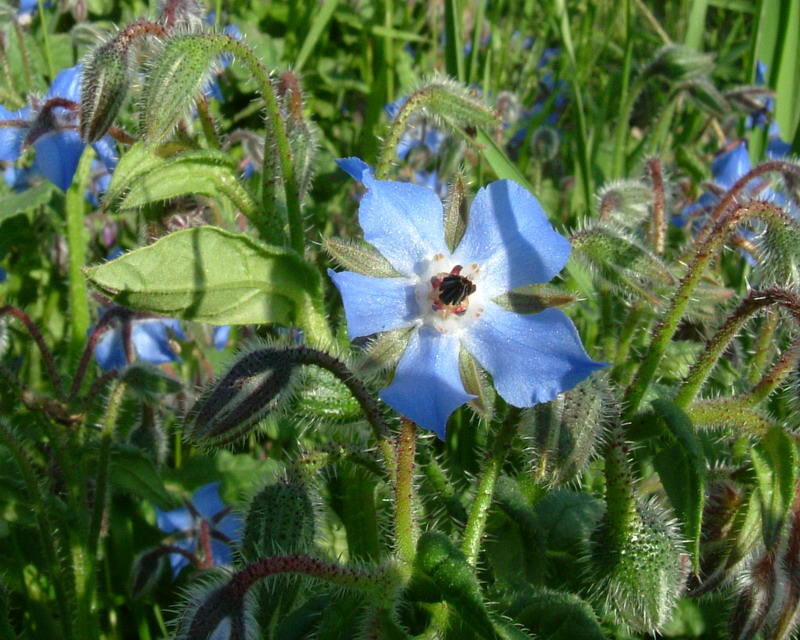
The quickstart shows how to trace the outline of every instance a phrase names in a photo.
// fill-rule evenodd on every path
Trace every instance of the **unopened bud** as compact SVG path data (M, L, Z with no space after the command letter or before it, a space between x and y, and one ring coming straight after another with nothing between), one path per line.
M132 597L135 599L142 597L151 591L161 573L165 557L169 553L169 549L160 547L140 553L134 561L131 573L129 590Z
M228 37L211 34L190 34L173 37L158 56L145 82L142 98L142 108L141 123L143 138L152 143L162 142L173 131L179 120L189 112L196 99L201 93L214 71L217 58L225 51L225 45Z
M80 133L83 140L88 143L98 140L106 133L118 114L125 98L130 84L130 54L128 44L125 40L116 38L98 47L89 57L83 71L80 106Z
M607 519L600 523L591 536L589 566L598 595L608 609L633 629L646 633L655 632L670 620L678 598L683 591L688 567L688 558L681 547L675 524L659 506L652 502L639 504L626 531L617 536L613 533Z
M644 72L653 75L660 75L673 82L680 83L693 79L711 72L714 67L714 55L702 53L692 48L681 45L667 45L658 51L654 59Z
M232 441L253 427L270 412L277 408L291 386L296 364L288 351L268 347L242 352L223 376L212 385L197 402L187 415L184 433L189 440L206 445L214 445Z
M556 129L547 125L543 125L534 130L531 136L530 143L531 152L532 156L541 161L549 161L555 159L558 155L560 144L560 136Z
M245 640L259 637L258 625L251 611L254 607L253 599L229 582L220 585L220 579L212 579L192 587L177 619L175 636L176 640Z
M626 179L611 182L605 185L597 192L599 216L602 220L612 220L617 221L629 228L634 228L643 222L647 217L654 198L652 188L641 181L630 179Z
M594 376L549 402L544 403L524 412L522 432L529 440L536 479L555 485L561 485L571 481L581 474L595 454L597 445L602 437L608 416L606 407L613 406L610 396L601 377Z

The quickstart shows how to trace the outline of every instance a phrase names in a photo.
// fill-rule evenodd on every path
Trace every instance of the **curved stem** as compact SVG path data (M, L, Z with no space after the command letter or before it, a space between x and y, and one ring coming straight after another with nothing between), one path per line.
M304 235L298 188L287 135L276 93L269 74L250 48L232 37L221 35L217 37L226 39L226 47L229 52L240 58L247 67L257 82L266 107L266 135L264 151L264 170L262 174L262 203L267 210L277 216L277 203L274 186L271 180L272 173L267 166L271 158L271 149L276 148L283 181L290 237L289 245L302 256L304 249Z
M36 325L24 311L16 307L9 305L0 307L0 317L6 314L11 315L21 321L25 326L42 354L50 377L58 398L64 398L61 377L58 373L55 360L41 333Z
M623 423L631 418L637 410L647 389L689 303L692 295L704 271L726 238L742 223L751 218L781 218L785 216L782 210L774 205L766 202L751 202L745 205L740 205L719 221L707 239L697 250L693 259L679 285L662 320L657 326L648 350L631 384L626 391L624 400ZM724 206L726 199L718 206Z
M800 298L792 292L778 288L774 288L763 292L752 291L707 343L706 348L700 357L695 363L679 389L674 401L681 408L687 407L694 399L715 365L730 343L750 318L758 312L773 305L781 305L787 308L798 323L800 323Z
M461 549L465 555L468 562L472 565L476 564L484 531L496 484L512 442L518 431L521 410L511 406L497 434L477 487L475 496L464 533Z

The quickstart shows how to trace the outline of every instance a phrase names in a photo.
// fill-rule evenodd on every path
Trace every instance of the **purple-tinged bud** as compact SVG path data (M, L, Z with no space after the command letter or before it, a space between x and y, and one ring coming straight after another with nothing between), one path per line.
M294 373L298 363L292 355L294 351L265 347L242 352L221 378L207 390L188 413L185 423L185 434L188 439L201 445L213 445L230 442L254 426L269 413L278 407L292 385Z
M131 572L129 589L131 596L135 599L142 597L151 591L161 573L166 555L170 552L168 547L159 547L141 553L135 558Z
M221 583L225 576L221 575L195 586L189 591L187 599L177 619L175 636L176 640L248 640L260 637L258 625L251 612L254 607L253 598L230 581Z

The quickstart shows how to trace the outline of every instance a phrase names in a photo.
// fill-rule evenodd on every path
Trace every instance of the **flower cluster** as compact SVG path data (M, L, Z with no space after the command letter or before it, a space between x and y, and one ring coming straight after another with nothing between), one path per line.
M515 289L551 280L564 267L571 250L569 242L552 228L537 200L518 184L507 180L497 181L480 190L472 203L468 226L458 246L452 252L445 241L442 202L432 190L417 185L376 180L368 166L354 157L339 162L340 167L368 187L359 207L359 220L366 238L398 272L400 277L382 278L346 271L329 273L342 295L351 339L400 328L411 328L408 344L398 364L391 383L379 396L397 411L443 438L448 417L455 409L474 397L465 390L459 369L462 348L492 375L496 391L513 406L528 407L548 401L575 385L603 365L590 360L570 319L562 311L551 308L536 314L524 315L505 310L493 299Z

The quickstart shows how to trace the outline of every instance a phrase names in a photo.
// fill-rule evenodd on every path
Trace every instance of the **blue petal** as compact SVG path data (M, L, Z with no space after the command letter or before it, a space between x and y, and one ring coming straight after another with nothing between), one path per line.
M212 539L210 543L214 566L231 566L233 559L233 554L231 548L226 544L218 540Z
M236 543L240 540L244 529L244 522L242 516L238 513L234 512L230 512L215 526L216 530L222 533Z
M538 314L522 315L505 310L488 301L484 307L484 312L467 330L462 338L466 348L493 377L495 388L506 401L517 407L528 407L551 400L561 393L575 386L605 364L592 361L585 351L575 327L569 318L559 310L550 308Z
M170 562L173 578L174 581L182 569L190 564L190 560L182 554L176 553L170 553ZM191 553L195 553L196 544L196 540L192 538L178 540L171 544L173 546L180 547Z
M70 130L60 130L48 133L38 138L34 145L36 152L36 165L44 176L63 191L67 190L71 184L82 153L85 146L76 131Z
M115 142L111 136L106 134L95 142L92 145L98 156L109 172L113 172L119 160L119 158Z
M180 359L170 346L167 328L164 321L160 320L139 320L134 323L132 333L132 339L138 356L140 360L154 364L160 364L175 361L180 361Z
M219 495L219 491L220 482L214 482L204 485L195 491L192 501L197 510L205 520L210 522L214 516L226 508Z
M80 92L82 76L82 65L78 65L62 70L57 74L50 87L46 95L45 100L56 97L62 98L76 102L80 102Z
M340 292L344 305L350 339L409 326L420 317L418 306L415 297L415 287L410 280L403 278L377 278L346 271L337 273L329 268L328 273Z
M186 341L186 337L182 329L180 320L173 318L166 318L161 320L162 324L174 334L178 339Z
M0 161L14 162L18 159L21 153L21 147L23 139L27 133L27 127L19 126L0 126ZM10 120L27 121L29 113L29 107L18 111L12 112L0 105L0 122Z
M356 180L363 183L373 174L372 168L366 163L359 158L355 157L347 157L349 158L335 159L338 166Z
M792 145L790 143L786 142L779 137L771 137L768 143L767 150L767 157L771 159L779 159L787 157L791 152Z
M213 328L213 341L215 348L219 351L224 350L227 346L230 336L231 326L229 325L219 326Z
M486 298L491 298L521 286L549 281L564 267L570 254L571 246L567 240L553 229L536 198L521 186L511 180L502 180L490 184L478 192L471 206L469 222L463 238L453 255L453 261L458 264L466 265L477 263L482 271L478 284Z
M156 507L157 521L157 525L160 530L167 534L177 532L192 531L194 526L193 518L188 509L184 507L168 511L164 511Z
M105 332L101 337L95 348L94 355L97 362L106 371L125 367L127 363L124 347L121 327L117 327Z
M459 370L458 360L460 345L459 338L451 334L441 334L429 327L425 326L414 332L394 374L394 379L390 386L380 392L381 399L397 411L425 429L433 430L440 439L444 440L447 420L454 410L474 397L464 390Z
M721 186L728 188L732 187L736 181L751 170L752 166L746 143L743 140L733 148L718 155L712 162L711 168L714 181Z
M370 243L402 274L410 277L415 275L415 269L423 260L428 259L439 253L448 254L444 239L443 212L441 200L432 190L414 184L375 180L368 166L356 159L349 158L339 162L340 167L364 183L368 190L362 199L359 208L359 222L364 232L364 239Z

